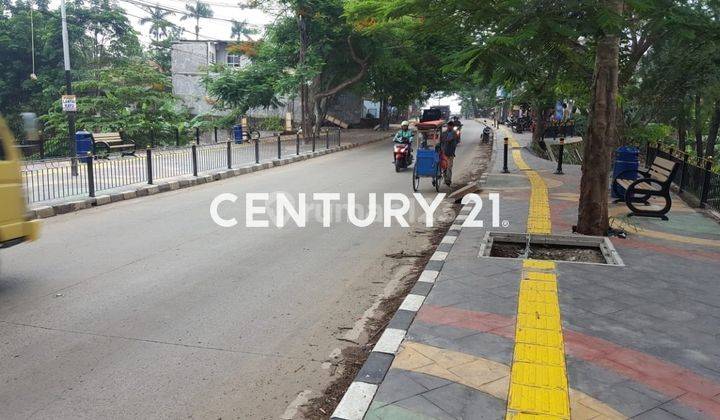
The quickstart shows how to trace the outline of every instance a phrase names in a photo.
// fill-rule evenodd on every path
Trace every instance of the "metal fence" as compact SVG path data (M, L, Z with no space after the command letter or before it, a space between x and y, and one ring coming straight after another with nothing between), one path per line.
M95 197L96 193L117 188L146 183L151 184L159 180L191 175L196 176L204 172L235 168L336 147L341 145L340 130L329 130L319 135L305 138L298 135L265 137L248 142L236 143L229 140L222 142L171 148L150 148L136 150L135 155L103 158L91 155L75 159L64 159L29 162L23 164L22 177L28 203L34 203L83 196Z
M708 207L720 212L720 173L713 171L713 160L708 158L698 159L684 152L671 148L663 148L662 145L651 145L649 144L646 149L646 162L650 162L657 156L677 162L680 165L674 181L680 195L686 198L690 198L697 203L702 208Z
M235 140L232 127L214 127L204 128L196 127L194 128L171 128L160 130L154 130L130 136L130 140L134 142L137 148L160 148L188 146L192 144L201 145L222 143ZM56 139L42 138L33 142L24 141L17 144L26 161L38 161L64 159L72 156L71 144L68 143L68 139L64 138L60 141ZM255 131L252 125L243 134L245 140L254 139L263 135L270 136L269 132L264 132Z

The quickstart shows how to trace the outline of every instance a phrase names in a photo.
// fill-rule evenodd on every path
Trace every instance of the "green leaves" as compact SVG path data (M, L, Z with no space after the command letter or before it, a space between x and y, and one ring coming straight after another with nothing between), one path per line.
M136 59L98 70L92 78L77 81L74 86L78 99L77 126L79 130L98 131L124 131L134 140L142 143L149 143L150 131L154 132L161 138L160 133L170 131L187 117L182 109L178 108L175 100L171 93L170 78L140 59ZM58 143L65 141L67 134L66 118L57 100L47 115L41 118L46 122L45 132ZM164 140L171 141L172 137L168 135Z
M246 113L251 108L262 108L275 107L281 104L276 95L275 82L278 69L269 62L258 62L243 69L229 68L225 66L216 66L203 78L203 82L209 94L217 98L216 108L225 109L230 109L241 115Z

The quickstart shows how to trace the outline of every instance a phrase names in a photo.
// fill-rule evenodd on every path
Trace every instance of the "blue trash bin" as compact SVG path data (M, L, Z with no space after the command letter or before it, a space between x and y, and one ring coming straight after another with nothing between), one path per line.
M637 171L639 167L639 149L631 146L622 146L616 150L613 172L613 179L617 178L623 171L633 170L633 172L628 174L623 175L623 179L637 179L638 175ZM623 198L625 194L625 189L618 185L613 185L611 188L613 198Z
M238 144L243 142L243 129L242 125L234 125L233 128L233 135L234 141L237 145Z
M93 153L93 146L92 133L85 131L76 131L75 136L76 154L81 162L86 163L90 159L88 156L88 152Z

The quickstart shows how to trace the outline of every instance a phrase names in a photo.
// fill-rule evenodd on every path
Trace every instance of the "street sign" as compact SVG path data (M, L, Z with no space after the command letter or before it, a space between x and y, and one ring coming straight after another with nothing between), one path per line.
M77 99L75 95L63 95L61 99L62 104L62 108L64 112L76 112L77 110Z

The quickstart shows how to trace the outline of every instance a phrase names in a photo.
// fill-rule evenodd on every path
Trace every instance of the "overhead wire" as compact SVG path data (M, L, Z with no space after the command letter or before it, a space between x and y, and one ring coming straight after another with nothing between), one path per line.
M148 7L157 8L161 10L167 11L188 17L195 17L186 10L177 9L167 6L162 6L158 4L147 1L139 0L119 0L122 2L128 3L140 7ZM201 19L213 20L226 22L233 23L240 21L236 19L230 19L215 17L201 17Z

